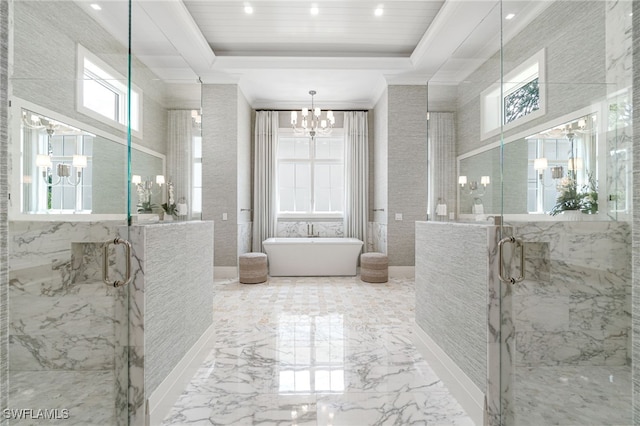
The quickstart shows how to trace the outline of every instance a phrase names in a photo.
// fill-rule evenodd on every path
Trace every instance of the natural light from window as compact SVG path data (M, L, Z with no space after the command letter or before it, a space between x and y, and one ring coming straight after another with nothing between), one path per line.
M127 114L127 80L108 65L82 46L78 44L78 111L95 119L122 129L126 129L128 119ZM131 127L137 136L141 136L141 104L140 89L133 86L131 92Z
M342 215L344 202L344 138L342 133L334 130L331 136L316 137L313 141L310 137L298 137L286 133L279 136L277 157L278 201L280 215L294 214L317 215Z
M343 314L333 314L319 316L286 314L281 314L278 319L278 337L277 344L280 369L278 373L278 389L280 394L295 394L315 392L334 393L340 393L345 391L344 370L344 323Z

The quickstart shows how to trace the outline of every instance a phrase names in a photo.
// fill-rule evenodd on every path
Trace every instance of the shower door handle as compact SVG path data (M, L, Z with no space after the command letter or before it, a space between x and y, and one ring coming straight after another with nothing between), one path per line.
M119 238L115 238L115 239L107 241L103 244L103 280L105 284L116 288L124 286L130 283L132 279L131 274L131 244L129 241ZM108 259L109 255L108 250L111 244L117 245L124 244L126 252L125 279L124 281L116 280L112 281L109 277L109 264Z
M525 266L524 249L524 245L522 241L517 239L514 237L507 237L500 240L498 244L499 250L499 277L502 281L507 283L514 284L521 282L525 279ZM503 247L505 243L517 244L520 248L520 276L516 277L505 277L503 271Z

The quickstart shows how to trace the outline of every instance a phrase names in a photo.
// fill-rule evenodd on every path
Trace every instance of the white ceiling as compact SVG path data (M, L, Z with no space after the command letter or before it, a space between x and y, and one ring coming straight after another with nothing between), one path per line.
M291 0L139 0L132 4L132 52L160 78L170 85L169 102L175 104L199 101L198 79L204 83L237 83L253 108L298 108L310 102L309 90L317 90L316 105L322 108L344 109L349 108L367 109L374 106L386 84L458 84L499 48L501 24L504 39L508 40L554 0L503 0L501 8L497 0L388 0L384 1L328 0L315 2L319 11L315 17L310 14L311 1ZM77 0L82 7L123 43L127 43L127 3L120 0ZM383 7L383 16L374 16L374 8ZM99 4L103 9L97 12L90 7L91 2ZM251 4L253 14L245 14L244 6ZM515 13L513 20L503 20L508 13Z

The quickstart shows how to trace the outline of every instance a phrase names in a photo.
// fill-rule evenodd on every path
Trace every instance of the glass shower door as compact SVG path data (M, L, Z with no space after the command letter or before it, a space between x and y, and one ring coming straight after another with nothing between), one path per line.
M35 2L16 0L10 6L9 132L10 168L9 254L9 378L8 411L3 413L10 424L36 424L52 422L80 425L128 425L128 286L114 288L113 283L126 281L126 252L121 244L109 244L107 263L103 263L104 243L118 237L127 240L128 150L126 103L128 80L128 10L126 2L89 3L63 0ZM106 28L100 25L100 14L107 14L125 26ZM108 284L103 281L105 265Z
M632 425L632 350L631 251L632 63L631 50L632 2L552 1L516 35L504 38L501 50L502 72L500 77L501 131L500 151L502 183L501 205L505 236L512 234L523 247L523 271L515 259L513 276L525 275L523 281L501 284L501 425ZM512 5L503 1L502 7L505 16ZM504 21L502 29L506 33L510 21Z

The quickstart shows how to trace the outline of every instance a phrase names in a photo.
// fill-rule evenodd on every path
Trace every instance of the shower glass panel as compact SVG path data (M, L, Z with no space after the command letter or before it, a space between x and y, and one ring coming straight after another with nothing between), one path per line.
M539 2L537 12L513 34L509 31L522 15L512 2L502 1L502 15L515 14L512 20L501 19L501 73L494 76L498 80L499 130L497 150L484 152L491 164L500 161L500 191L492 208L499 207L505 234L514 236L523 245L524 281L501 284L501 408L499 425L631 425L632 420L631 271L632 118L631 114L632 66L632 2L567 1ZM515 274L519 274L519 250L515 251ZM472 169L472 165L461 161L461 165Z
M34 2L18 0L10 2L9 135L10 168L9 253L9 367L8 420L10 424L31 424L51 421L77 425L128 425L128 286L115 288L103 282L103 243L116 237L127 239L128 121L125 104L128 82L128 10L126 2L104 2L98 11L90 3L63 0ZM108 250L108 275L112 281L123 280L125 251L112 244ZM105 27L99 23L105 15L122 26Z

